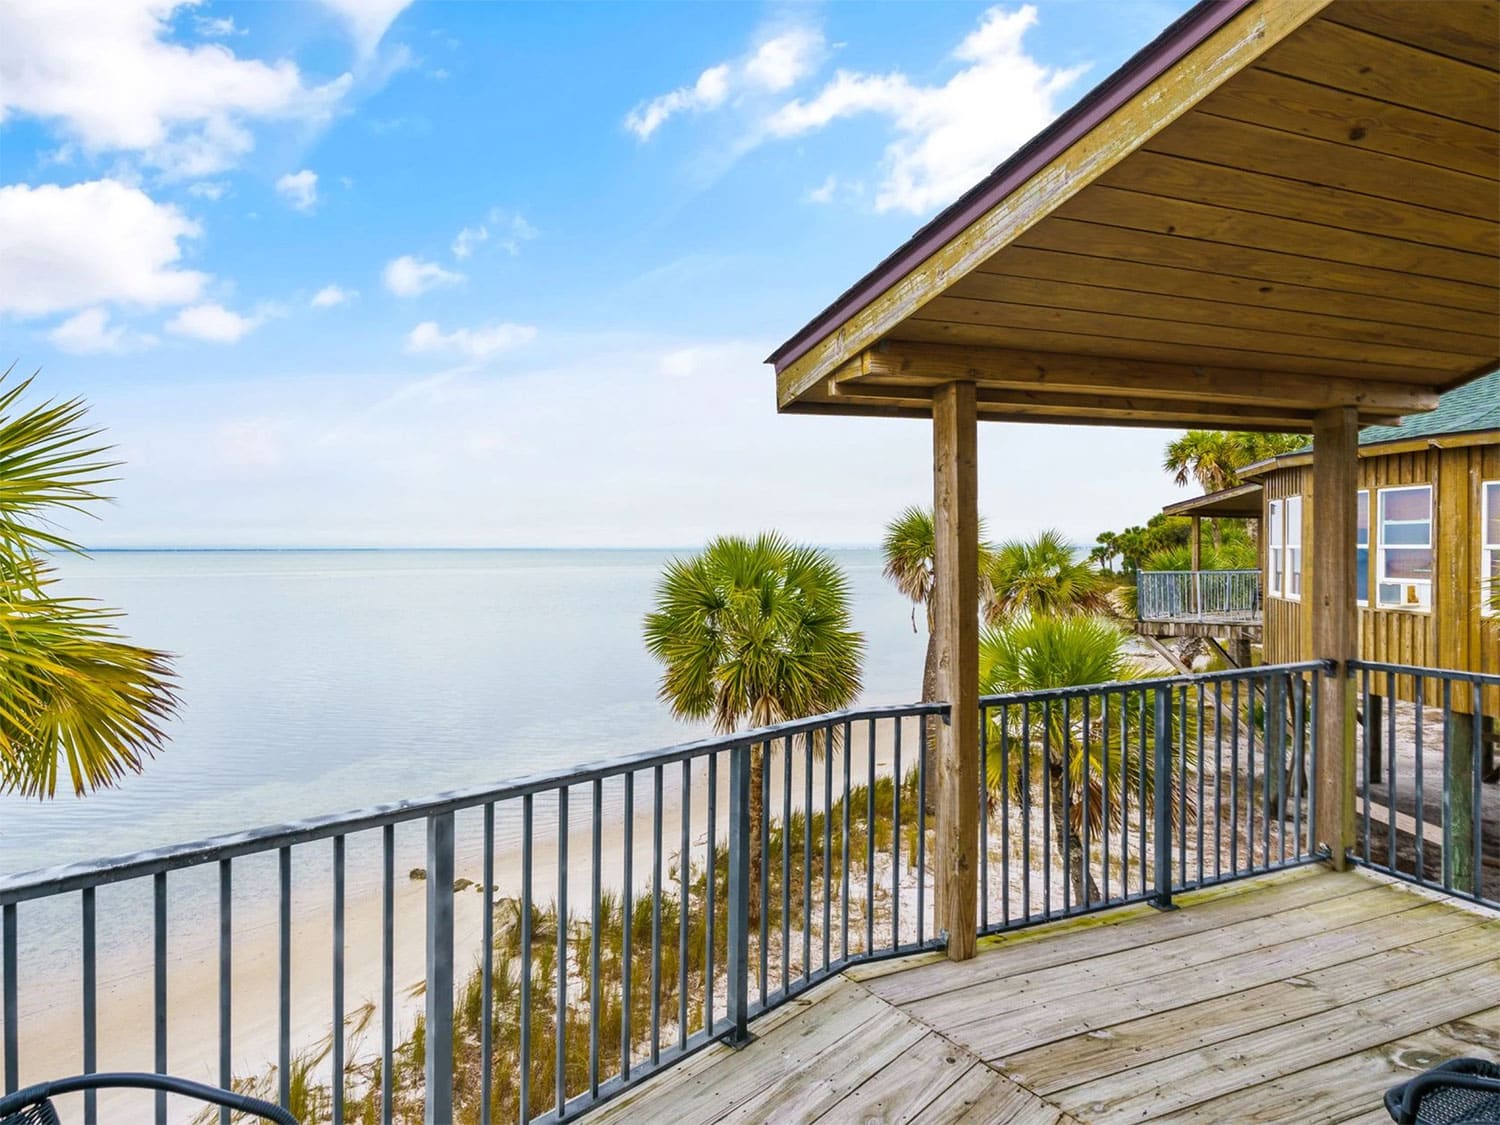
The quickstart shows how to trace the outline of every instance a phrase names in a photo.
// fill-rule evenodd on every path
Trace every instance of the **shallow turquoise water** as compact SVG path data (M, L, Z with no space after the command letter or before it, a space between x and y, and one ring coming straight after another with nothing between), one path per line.
M659 569L672 551L111 552L60 562L66 589L123 609L132 639L176 653L184 704L166 752L115 791L45 804L0 797L0 872L14 872L492 781L683 741L705 730L676 722L655 698L658 668L641 647L640 628ZM902 703L918 697L925 638L912 632L910 608L882 578L877 550L835 551L850 580L857 626L866 633L865 700Z

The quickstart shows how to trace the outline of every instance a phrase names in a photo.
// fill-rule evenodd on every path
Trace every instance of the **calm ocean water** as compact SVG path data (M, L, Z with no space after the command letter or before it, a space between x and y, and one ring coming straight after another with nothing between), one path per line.
M656 699L658 668L643 650L639 631L666 551L288 551L284 552L109 552L60 562L66 590L127 611L125 629L135 641L176 653L183 705L167 751L115 791L39 804L0 796L0 871L15 872L461 787L679 742L705 731L676 721ZM865 701L882 703L917 699L925 638L912 632L910 608L882 578L876 550L835 551L850 578L856 624L866 634Z

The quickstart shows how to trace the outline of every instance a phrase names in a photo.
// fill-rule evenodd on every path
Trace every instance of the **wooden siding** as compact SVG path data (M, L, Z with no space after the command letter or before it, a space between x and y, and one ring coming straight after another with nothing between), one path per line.
M1360 607L1359 650L1360 659L1456 670L1500 673L1500 618L1480 615L1479 586L1483 481L1500 479L1500 432L1483 442L1449 448L1431 447L1360 458L1359 488L1371 492L1368 590L1374 599L1378 544L1378 489L1426 483L1433 487L1434 555L1431 611L1380 609L1373 606ZM1310 620L1301 602L1269 595L1265 599L1263 657L1270 664L1311 658ZM1265 502L1303 495L1303 574L1310 574L1316 499L1312 492L1310 467L1292 466L1271 471L1263 477ZM1500 691L1486 691L1482 706L1485 714L1500 715ZM1410 682L1400 682L1396 697L1410 701L1415 693ZM1434 706L1442 699L1435 685L1428 683L1426 701ZM1457 710L1469 711L1468 700L1454 700Z

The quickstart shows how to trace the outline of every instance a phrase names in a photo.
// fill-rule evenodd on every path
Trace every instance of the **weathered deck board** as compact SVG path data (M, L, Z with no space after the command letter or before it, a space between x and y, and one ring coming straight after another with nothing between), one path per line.
M1016 1122L1055 1125L1124 1120L1291 1122L1380 1122L1382 1091L1447 1056L1500 1052L1500 916L1361 873L1303 869L1183 895L1176 913L1133 907L980 941L979 957L963 964L926 954L850 971L752 1025L758 1039L740 1052L712 1047L589 1115L595 1121L660 1121L675 1125L739 1122Z

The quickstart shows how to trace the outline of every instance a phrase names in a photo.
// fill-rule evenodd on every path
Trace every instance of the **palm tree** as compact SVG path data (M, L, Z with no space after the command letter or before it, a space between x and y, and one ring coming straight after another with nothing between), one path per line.
M1306 436L1295 434L1189 430L1169 443L1164 452L1163 469L1173 475L1174 482L1181 487L1194 480L1207 494L1240 484L1239 471L1259 461L1301 448L1307 444ZM1211 522L1214 548L1222 546L1220 523L1215 517Z
M772 532L754 538L719 537L694 556L669 562L655 592L655 608L644 620L646 648L663 666L659 696L679 719L710 720L721 733L811 716L849 706L859 694L864 637L852 628L846 578L836 562L823 550L790 543ZM760 835L765 747L754 747L751 754L750 814L752 886L759 875L763 845ZM756 896L750 898L758 920Z
M887 525L882 544L884 574L912 604L912 631L917 631L917 607L925 611L927 634L921 693L921 702L932 702L938 698L937 672L935 527L932 510L911 506ZM984 541L985 531L982 520L978 529L981 603L987 603L989 590L984 578L994 549ZM926 719L927 735L925 744L931 754L937 745L939 718L931 716ZM929 814L935 811L930 792L923 792L923 802ZM931 788L935 771L927 768L923 775Z
M1077 559L1072 548L1060 532L1049 530L1028 541L1012 540L1001 545L990 558L986 576L991 595L986 611L986 619L992 625L1027 614L1060 616L1108 614L1115 610L1109 588L1099 571L1086 560Z
M102 497L99 492L114 464L102 459L108 448L94 444L99 431L84 428L85 403L78 399L27 406L24 401L33 379L9 383L10 370L0 377L0 791L46 798L56 795L59 775L65 771L75 795L113 785L127 773L138 772L166 740L162 724L177 706L168 656L122 641L112 623L118 614L81 598L60 596L44 553L82 549L53 527L56 516L80 512Z
M1048 801L1056 847L1077 904L1101 900L1087 854L1079 839L1098 840L1107 826L1126 831L1126 794L1145 792L1146 807L1136 811L1146 817L1154 807L1153 757L1139 748L1150 743L1154 706L1150 689L1142 689L1134 707L1117 695L1106 723L1102 695L1068 701L998 707L991 712L986 759L986 785L995 798L1019 802L1027 789L1046 789L1033 803ZM999 694L1121 682L1142 678L1127 656L1125 631L1106 618L1027 615L983 631L980 649L980 694ZM1174 797L1173 810L1187 807Z

